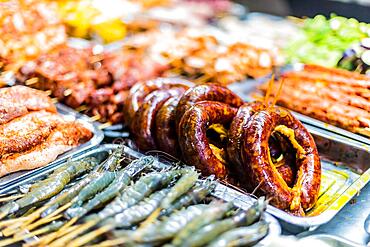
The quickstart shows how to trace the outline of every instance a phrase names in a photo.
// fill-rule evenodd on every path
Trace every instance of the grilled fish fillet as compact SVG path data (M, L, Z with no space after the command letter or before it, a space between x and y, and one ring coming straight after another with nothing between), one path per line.
M57 158L57 156L71 149L76 146L89 140L92 136L91 132L80 124L76 122L67 122L58 125L46 140L40 144L27 151L3 156L0 160L0 177L10 173L22 170L28 170L44 166L53 161Z

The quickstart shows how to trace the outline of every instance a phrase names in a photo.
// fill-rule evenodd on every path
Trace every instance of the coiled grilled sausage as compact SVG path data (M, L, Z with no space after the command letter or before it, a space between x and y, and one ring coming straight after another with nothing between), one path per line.
M242 144L244 137L245 130L244 129L252 116L258 111L266 109L266 107L263 103L259 102L249 102L251 103L246 103L239 107L238 111L231 124L228 134L227 153L229 162L231 163L231 169L233 173L237 176L239 181L249 190L253 190L253 186L250 185L248 179L243 175L244 173L243 171L238 169L243 169L241 156ZM278 171L289 186L294 182L293 172L290 165L292 160L286 157L289 154L286 154L277 167ZM279 156L283 154L279 144L274 140L270 140L269 145L270 152L276 154L270 156ZM284 141L283 139L278 141Z
M228 137L227 149L227 153L228 159L231 164L232 168L232 172L237 176L240 182L244 184L244 186L249 190L253 189L249 186L249 182L245 180L244 171L239 171L239 169L244 169L242 166L241 152L242 148L242 142L244 135L245 130L244 129L246 125L250 119L256 112L265 108L264 104L258 102L252 103L246 103L241 106L238 110L236 115L233 120L230 126Z
M227 127L230 123L238 110L227 104L213 101L202 101L193 105L184 115L179 124L179 133L178 137L183 159L190 165L193 165L202 171L204 175L214 174L219 178L227 178L228 170L226 166L226 162L220 158L220 154L214 153L207 138L207 128L213 124L221 124Z
M243 144L242 159L243 163L244 175L250 178L252 183L272 199L271 203L279 208L297 212L311 208L317 200L321 179L321 165L316 146L312 137L302 124L285 109L277 107L273 107L259 112L252 116L245 128L245 134ZM282 178L269 158L269 151L268 142L273 131L277 131L283 135L288 137L292 144L295 141L297 174L293 188L290 188Z
M243 103L242 99L230 90L228 88L213 84L204 84L206 85L201 85L190 88L185 93L181 98L176 110L176 126L179 127L181 119L187 110L193 105L197 102L202 101L215 101L224 103L229 105L233 107L240 107Z
M177 88L172 87L171 89L167 90L160 90L154 91L146 96L136 113L131 127L133 136L135 137L137 147L141 150L150 150L158 148L155 141L155 126L157 114L160 109L167 100L174 96L179 97L185 92L185 89L181 87Z
M153 80L135 84L131 89L129 94L125 102L124 112L126 121L126 123L130 128L136 112L140 107L143 101L147 95L156 90L164 90L174 88L182 87L187 89L193 85L191 82L184 80L176 78L159 78L154 80Z
M180 99L179 97L172 97L164 103L164 104L158 112L156 118L155 132L156 142L159 150L163 151L177 157L181 156L178 143L178 139L176 133L175 116L176 108Z

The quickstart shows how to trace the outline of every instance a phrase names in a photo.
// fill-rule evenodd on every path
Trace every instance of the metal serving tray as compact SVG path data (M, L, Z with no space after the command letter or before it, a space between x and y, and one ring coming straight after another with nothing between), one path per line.
M9 174L0 178L0 189L6 188L10 185L34 176L35 174L42 173L46 173L51 170L55 168L61 161L75 154L90 148L98 145L103 140L104 136L103 132L99 129L97 124L91 122L88 117L75 111L70 108L63 105L57 102L56 106L59 114L69 120L74 120L78 121L82 124L93 133L93 137L87 142L70 150L63 154L59 155L57 159L49 164L43 167L38 168L33 170L25 171L21 171Z
M326 234L315 234L302 238L305 239L319 240L325 243L329 246L336 247L359 247L364 246L348 240L334 235Z
M322 168L322 183L318 201L314 207L308 212L306 217L302 217L294 216L269 205L268 212L275 216L279 219L286 230L295 233L310 229L328 222L336 216L339 212L370 180L370 171L369 166L370 156L369 147L362 143L353 141L348 143L347 139L342 136L332 133L324 131L314 126L305 125L314 138L321 158Z
M255 199L247 195L241 193L220 183L218 183L212 196L219 199L226 201L233 201L235 205L243 209L247 209L251 206ZM77 160L82 159L88 157L93 157L97 158L100 162L106 159L111 152L120 146L116 144L105 144L97 147L92 148L73 154L70 158L72 160ZM265 215L265 219L269 224L269 232L267 236L257 245L260 246L268 246L271 240L281 234L281 229L280 225L276 219L269 214L267 212ZM10 185L6 188L0 190L0 195L8 193L14 190L19 188L19 186L26 184L41 178L48 174L51 170L35 173L26 179L17 182ZM138 158L144 155L137 152L126 146L124 146L124 153L128 156L134 158ZM64 164L69 158L63 158L65 159L60 160L55 164L54 168L58 167ZM162 167L169 165L158 161L153 166Z

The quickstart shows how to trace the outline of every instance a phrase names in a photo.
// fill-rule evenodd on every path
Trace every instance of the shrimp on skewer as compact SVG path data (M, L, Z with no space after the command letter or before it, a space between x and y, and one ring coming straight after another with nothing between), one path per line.
M66 185L69 182L74 178L79 176L89 171L96 165L96 161L90 159L86 160L72 162L68 162L64 165L56 170L47 178L38 182L31 186L30 191L23 197L15 201L10 202L4 205L0 209L0 219L2 219L8 215L13 213L25 207L29 206L33 204L50 198L60 192Z

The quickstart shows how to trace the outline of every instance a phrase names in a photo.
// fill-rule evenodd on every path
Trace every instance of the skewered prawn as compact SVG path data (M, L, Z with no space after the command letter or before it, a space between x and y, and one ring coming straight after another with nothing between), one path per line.
M67 246L75 247L80 246L94 239L100 235L108 231L112 230L116 228L129 228L147 218L160 204L163 199L167 195L170 190L167 188L154 193L148 198L133 206L116 215L105 220L101 223L102 227L70 242ZM66 239L60 239L59 242L61 243Z
M17 211L25 207L40 201L50 198L60 192L65 186L69 182L74 178L79 176L84 173L92 169L96 164L96 162L92 160L81 160L83 161L68 162L64 165L56 170L47 178L38 182L31 186L30 191L23 197L15 201L10 202L4 205L0 209L0 219L2 219L8 215Z
M141 230L140 229L135 232L131 235L132 239L139 243L160 243L169 240L180 230L189 222L194 218L201 216L204 211L211 206L204 204L196 204L198 205L193 205L172 214L162 221L155 222L151 225ZM116 237L123 236L124 238L128 231L124 232L114 231L113 233Z
M140 178L134 185L127 188L114 200L106 206L103 210L96 214L90 216L85 220L99 220L104 219L113 215L121 212L137 203L157 189L165 186L177 179L183 172L181 169L164 172L155 172L148 175Z
M236 228L226 232L222 234L206 246L210 247L221 247L244 246L250 246L255 244L267 235L269 229L268 225L269 224L262 220L250 226Z
M216 220L220 219L230 210L231 210L234 205L231 203L222 203L224 204L217 205L217 204L212 207L206 211L202 214L202 217L197 217L192 220L181 230L179 232L173 240L172 239L171 245L176 246L182 246L191 235L199 229L215 221Z
M173 202L171 206L165 209L162 209L159 215L159 217L172 214L173 212L182 208L182 207L186 207L192 204L196 204L199 203L208 195L213 191L216 185L215 181L211 178L206 180L201 183L194 186L188 193L183 195L175 201Z
M217 237L221 234L229 230L229 229L241 226L247 226L259 220L264 209L266 205L265 204L264 199L259 200L254 204L246 211L240 211L230 218L227 218L207 225L201 228L190 237L182 244L185 246L203 246L211 241Z
M98 206L102 205L116 196L126 187L134 176L145 167L150 166L154 161L153 157L148 157L144 156L132 162L127 168L123 170L118 172L115 178L108 187L104 189L104 190L97 194L85 204L79 207L71 208L69 216L77 217L79 218Z

